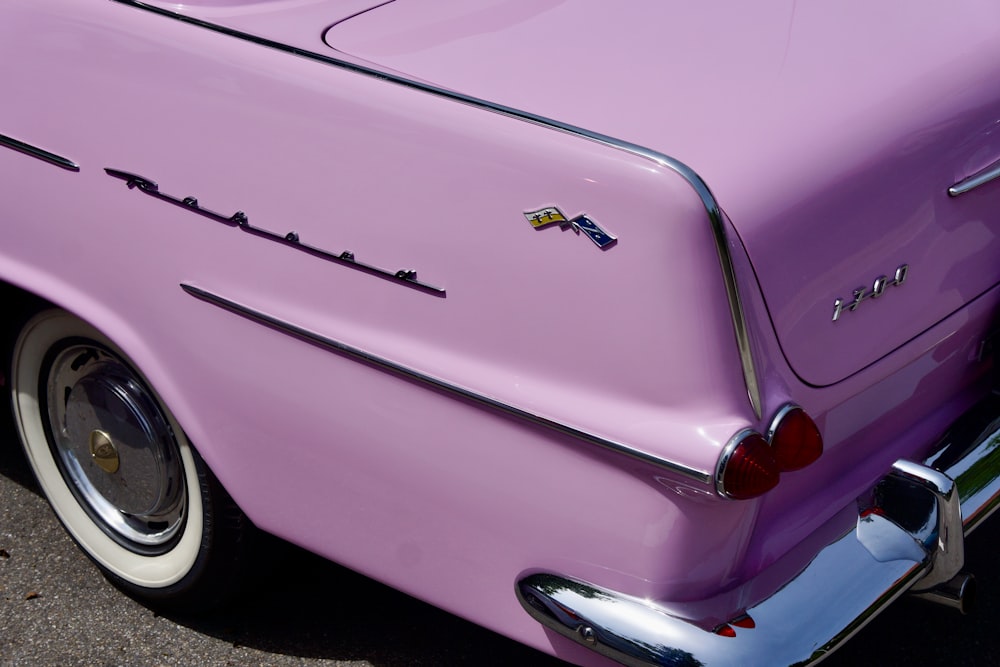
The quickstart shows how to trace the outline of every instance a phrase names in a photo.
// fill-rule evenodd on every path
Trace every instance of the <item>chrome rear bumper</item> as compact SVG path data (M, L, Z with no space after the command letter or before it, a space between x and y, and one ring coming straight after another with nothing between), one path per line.
M516 586L518 598L530 615L547 627L625 665L689 667L715 665L809 665L823 659L907 590L931 595L952 583L964 563L964 536L996 509L1000 498L1000 398L991 396L953 425L935 453L921 464L898 460L890 474L876 485L871 501L860 502L855 525L819 550L801 571L771 595L751 605L744 616L709 630L684 617L675 609L556 574L540 573L523 578Z

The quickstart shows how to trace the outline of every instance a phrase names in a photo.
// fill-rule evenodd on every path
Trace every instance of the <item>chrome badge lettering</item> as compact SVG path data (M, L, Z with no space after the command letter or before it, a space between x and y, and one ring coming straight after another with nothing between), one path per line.
M876 278L871 288L865 287L859 287L853 291L853 300L848 301L839 298L835 300L832 321L837 322L844 311L855 311L862 302L868 299L876 299L882 296L888 287L901 285L905 282L908 272L908 264L903 264L896 269L893 279L890 280L887 276L883 275Z
M548 207L538 210L525 212L524 216L533 227L537 229L557 223L562 229L571 228L578 234L583 233L600 248L604 249L617 241L616 237L608 233L599 226L597 222L585 214L581 214L571 219L567 218L557 207Z

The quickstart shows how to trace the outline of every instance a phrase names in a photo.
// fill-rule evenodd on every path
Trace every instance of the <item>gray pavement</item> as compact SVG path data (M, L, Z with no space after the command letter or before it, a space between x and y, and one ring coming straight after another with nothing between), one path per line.
M132 600L107 583L62 530L36 488L6 419L0 419L0 665L117 665L168 666L319 665L387 667L419 665L452 666L528 665L542 667L558 667L564 664L283 543L265 557L276 565L249 583L246 593L233 605L204 618L159 615ZM995 571L1000 543L1000 521L994 519L968 540L968 568L979 576L980 603L977 613L966 618L944 608L912 600L901 601L872 623L824 665L999 665L1000 653L1000 574Z

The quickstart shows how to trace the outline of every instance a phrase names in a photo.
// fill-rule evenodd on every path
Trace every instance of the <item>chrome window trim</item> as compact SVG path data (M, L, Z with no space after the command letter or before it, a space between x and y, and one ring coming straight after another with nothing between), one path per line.
M189 283L181 283L180 287L191 296L215 306L282 333L351 359L393 374L400 375L486 407L502 412L528 422L587 442L671 472L679 474L705 484L711 483L712 476L708 473L603 437L512 405L473 390L398 363L297 325Z
M749 402L757 419L762 417L761 390L751 348L749 331L742 299L736 279L734 265L721 209L705 181L692 169L677 159L641 146L566 123L417 81L253 35L150 5L139 0L110 0L117 3L133 7L263 46L350 71L414 89L507 116L574 135L640 156L677 173L689 183L701 200L707 212L715 239Z
M5 135L0 134L0 146L4 146L27 155L37 158L49 163L74 172L79 172L80 168L78 164L69 159Z

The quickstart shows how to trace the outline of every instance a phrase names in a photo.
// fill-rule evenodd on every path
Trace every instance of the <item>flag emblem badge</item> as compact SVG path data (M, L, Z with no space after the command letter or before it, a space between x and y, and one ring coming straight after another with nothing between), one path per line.
M600 227L598 223L584 213L572 218L566 217L558 207L546 207L538 210L524 212L524 216L535 229L540 229L548 226L557 224L563 229L571 228L578 234L583 233L600 248L604 249L616 242L617 238Z

